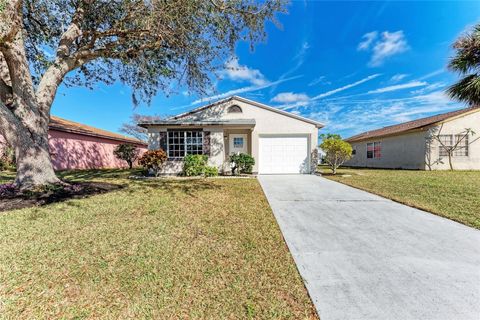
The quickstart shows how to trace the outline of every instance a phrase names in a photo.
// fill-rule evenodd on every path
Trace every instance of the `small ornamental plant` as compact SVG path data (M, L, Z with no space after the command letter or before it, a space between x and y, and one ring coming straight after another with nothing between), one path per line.
M229 159L231 164L232 164L232 173L233 175L237 175L243 173L252 173L253 166L255 162L254 158L250 155L243 153L237 153L239 154L234 154L230 155Z
M150 150L146 152L142 155L138 161L140 165L144 167L149 173L153 173L155 176L159 176L164 164L167 160L167 155L165 151L161 149L156 150Z
M115 148L113 152L114 154L118 159L126 161L129 167L129 169L132 169L133 165L134 162L138 159L140 150L134 145L132 144L120 144Z
M337 171L337 168L352 157L352 146L347 142L341 139L340 135L332 134L327 134L321 136L323 140L319 147L325 152L324 160L328 165L332 171L333 174L335 175Z

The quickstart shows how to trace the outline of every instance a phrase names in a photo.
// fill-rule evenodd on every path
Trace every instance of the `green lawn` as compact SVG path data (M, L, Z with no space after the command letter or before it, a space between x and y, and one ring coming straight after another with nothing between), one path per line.
M456 221L475 228L480 229L480 171L422 171L366 169L345 168L339 169L337 176L332 176L324 166L319 169L324 173L328 173L325 177L348 185L380 195L411 206L419 208Z
M237 318L289 318L293 319L316 318L314 309L259 184L255 179L218 179L131 181L127 179L128 171L109 170L62 173L63 177L76 181L95 180L127 185L124 189L105 194L38 207L0 213L0 312L3 318L73 319L96 318L112 319L123 318L203 318L214 319ZM9 181L14 177L7 173L1 173L0 181Z

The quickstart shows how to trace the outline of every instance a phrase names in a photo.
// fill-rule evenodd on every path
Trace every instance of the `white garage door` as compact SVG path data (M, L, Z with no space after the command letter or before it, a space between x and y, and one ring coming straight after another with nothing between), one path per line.
M283 174L304 173L308 173L309 164L308 147L308 137L283 136L276 137L259 137L259 174Z

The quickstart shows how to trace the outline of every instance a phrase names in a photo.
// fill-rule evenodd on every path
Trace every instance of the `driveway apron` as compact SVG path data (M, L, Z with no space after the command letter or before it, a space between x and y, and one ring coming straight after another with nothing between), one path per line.
M314 175L260 175L259 180L310 295L322 320L390 319L461 320L480 320L480 231L441 217Z

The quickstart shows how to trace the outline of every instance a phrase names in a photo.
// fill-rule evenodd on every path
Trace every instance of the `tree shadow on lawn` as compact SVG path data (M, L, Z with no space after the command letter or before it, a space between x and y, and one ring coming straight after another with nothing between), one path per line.
M63 185L59 184L36 190L23 192L16 188L11 183L0 185L0 212L10 210L47 205L53 203L60 202L72 199L80 199L117 190L124 188L123 185L114 184L102 182L81 182L79 183L72 183Z
M128 178L128 176L142 173L142 169L137 168L132 170L124 169L96 169L76 170L72 170L58 171L57 174L61 179L69 180L82 181L88 181L94 179L124 179Z
M182 193L186 194L192 197L199 197L199 192L209 190L220 190L224 187L218 184L211 180L200 178L196 178L192 179L185 179L187 180L179 179L164 179L145 181L135 181L131 183L138 187L158 190L169 194ZM129 188L127 192L132 193L137 192L133 189Z

